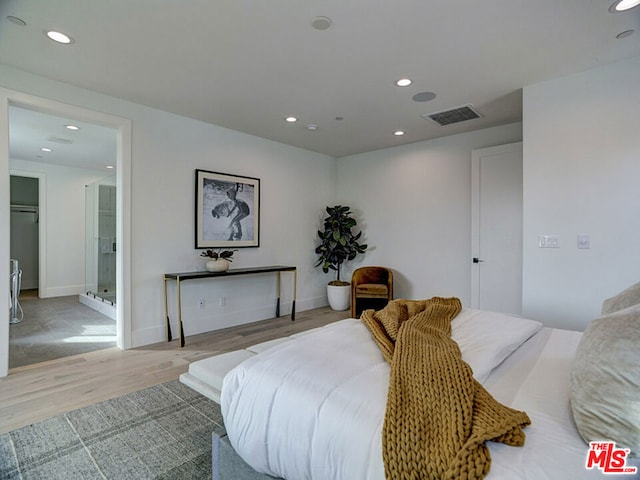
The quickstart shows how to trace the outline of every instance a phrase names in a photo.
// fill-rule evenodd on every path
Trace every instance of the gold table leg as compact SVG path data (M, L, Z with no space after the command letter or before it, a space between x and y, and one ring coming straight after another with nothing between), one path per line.
M170 321L168 313L167 289L167 282L168 280L166 276L164 276L164 304L165 308L166 326L167 341L170 342L172 339L172 334L170 325Z
M276 317L280 317L280 306L281 286L281 273L279 270L277 273L277 296L276 313Z
M184 347L185 343L182 319L181 296L181 283L179 278L177 278L177 286L178 308L178 317L179 329L180 347Z
M297 270L293 270L294 280L294 285L293 297L291 315L291 320L295 322L295 308L296 304L297 286Z

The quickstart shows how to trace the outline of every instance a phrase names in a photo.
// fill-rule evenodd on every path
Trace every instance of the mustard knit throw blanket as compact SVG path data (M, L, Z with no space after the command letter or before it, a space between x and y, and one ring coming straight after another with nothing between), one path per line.
M460 349L455 341L451 339L451 321L461 310L461 302L456 298L434 298L422 301L394 300L381 311L366 310L361 317L391 367L389 388L383 430L383 456L386 479L471 479L482 478L489 472L491 459L485 441L492 440L515 446L524 445L525 435L521 428L531 423L526 413L514 410L499 403L473 378L470 366L462 360Z

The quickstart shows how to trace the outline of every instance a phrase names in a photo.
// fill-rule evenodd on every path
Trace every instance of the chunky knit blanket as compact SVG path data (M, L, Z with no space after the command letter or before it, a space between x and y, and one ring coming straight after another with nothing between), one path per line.
M386 479L470 479L483 478L489 472L491 460L485 441L490 440L516 446L524 445L525 436L522 428L531 423L527 415L499 403L473 378L470 366L463 361L459 347L451 337L451 321L461 310L461 302L456 298L434 298L422 301L394 300L381 311L366 310L361 317L391 367L390 380L383 430L383 456Z

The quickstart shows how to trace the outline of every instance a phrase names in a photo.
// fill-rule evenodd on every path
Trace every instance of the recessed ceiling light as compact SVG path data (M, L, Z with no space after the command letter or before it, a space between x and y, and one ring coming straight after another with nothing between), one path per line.
M398 130L394 132L394 135L397 136L401 136L405 134L405 132L401 130Z
M316 131L318 128L318 126L314 124L308 124L307 126L306 124L306 129L310 131Z
M81 128L77 126L72 124L68 124L70 125L65 125L65 128L76 131L80 129Z
M631 35L636 31L632 29L621 32L617 35L616 36L617 39L620 39L625 38Z
M106 168L109 169L113 169L116 168L112 165L107 165Z
M42 147L40 150L44 152L52 152L53 150L49 148L45 147Z
M297 117L293 116L289 116L285 118L285 121L289 123L294 123L298 121Z
M25 21L17 17L13 16L7 16L6 18L13 23L19 26L25 26L27 25Z
M412 84L412 80L408 78L401 78L395 82L396 85L400 87L404 87L408 86Z
M74 40L69 36L61 32L52 30L45 33L47 37L54 41L58 43L67 45L73 43Z
M332 21L331 18L324 16L317 16L312 19L311 22L312 27L317 30L327 30L332 25Z
M640 0L618 0L613 3L609 9L609 11L613 13L626 11L639 5L640 5Z

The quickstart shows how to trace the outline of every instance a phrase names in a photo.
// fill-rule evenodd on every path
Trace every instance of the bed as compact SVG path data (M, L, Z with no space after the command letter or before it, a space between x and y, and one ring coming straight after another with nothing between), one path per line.
M346 319L327 326L197 362L180 378L183 382L220 403L229 440L237 454L256 472L284 479L385 479L385 470L381 450L390 368L367 328L360 319ZM629 447L621 461L611 467L622 465L621 478L640 478L632 469L640 465L637 457L640 422L640 396L637 361L640 308L636 305L609 301L610 312L603 307L603 317L584 333L543 327L540 322L502 314L464 308L453 320L451 336L459 346L463 359L472 369L474 378L499 402L526 413L532 424L523 429L527 437L524 446L517 447L486 441L491 459L488 479L531 479L604 478L604 461L596 461L586 469L590 440L626 442ZM610 362L603 377L609 384L586 381L579 375L599 376L595 370ZM619 348L607 347L607 341L636 352L620 359ZM626 326L610 340L602 341L622 321ZM622 433L597 427L598 422L615 425ZM607 435L595 439L588 428ZM583 384L597 392L581 392ZM616 392L622 393L622 400L614 398ZM584 398L585 407L576 404ZM600 348L597 358L592 352ZM614 358L603 360L610 353Z

